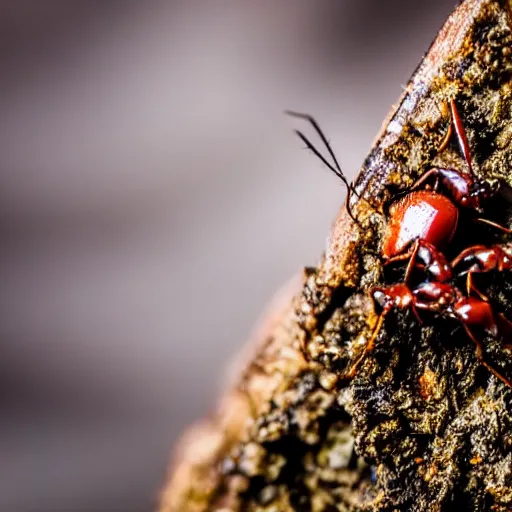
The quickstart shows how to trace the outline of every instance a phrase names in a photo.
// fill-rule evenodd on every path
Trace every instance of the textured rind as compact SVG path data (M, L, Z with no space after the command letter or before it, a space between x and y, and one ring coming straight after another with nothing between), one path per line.
M281 293L250 343L251 349L214 415L188 432L178 449L159 503L159 511L253 510L384 511L512 510L512 392L475 361L473 347L455 323L443 320L420 327L407 313L390 314L373 350L351 383L340 378L354 354L363 346L376 320L367 288L384 280L379 252L384 216L378 213L396 190L404 189L433 164L464 166L455 144L436 157L436 150L449 124L444 102L454 96L466 127L477 173L489 181L498 178L512 186L512 2L508 0L465 0L448 19L382 129L355 182L362 199L352 205L365 229L359 229L342 208L333 226L325 256L316 269L308 269ZM509 316L512 312L512 280L509 275L495 276L488 293ZM511 353L503 351L498 340L486 339L486 356L504 372L512 376ZM490 235L464 222L453 243L452 252ZM502 222L508 218L506 201L495 200L488 211Z

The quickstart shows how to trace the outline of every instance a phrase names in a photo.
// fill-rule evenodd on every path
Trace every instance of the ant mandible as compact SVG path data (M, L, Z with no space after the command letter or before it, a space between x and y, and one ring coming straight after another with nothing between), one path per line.
M433 281L422 283L412 291L405 282L383 287L375 287L371 289L370 293L374 301L380 305L382 309L369 341L357 359L345 374L345 378L353 378L359 365L367 354L373 349L386 315L394 308L405 310L410 309L415 315L419 323L424 323L419 311L425 311L445 317L458 320L462 325L467 335L475 345L476 356L478 361L507 386L512 387L512 382L497 370L485 360L482 342L477 339L473 332L473 327L480 327L495 336L500 333L499 324L510 331L512 323L501 314L496 317L490 304L486 301L472 297L464 297L456 287L450 284Z

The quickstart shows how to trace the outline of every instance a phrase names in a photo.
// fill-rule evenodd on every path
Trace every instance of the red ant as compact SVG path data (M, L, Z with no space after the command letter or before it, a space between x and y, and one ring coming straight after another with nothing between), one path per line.
M419 310L426 310L459 320L475 345L478 360L503 382L512 387L512 383L484 361L482 345L473 334L470 327L478 326L498 335L498 327L491 305L485 300L462 296L459 290L446 282L452 277L452 265L469 258L486 261L480 266L476 263L468 271L468 288L473 289L471 274L480 271L485 272L494 268L490 260L485 257L483 245L464 250L451 265L441 251L452 240L458 224L459 208L470 208L482 214L482 203L498 191L474 174L467 137L454 100L449 101L451 120L446 136L437 151L442 152L448 144L454 130L469 172L433 167L417 180L406 195L392 204L389 210L390 216L383 237L382 255L386 263L409 260L405 275L405 282L387 287L374 287L371 293L374 300L382 305L383 309L370 339L362 353L346 374L350 378L354 376L358 366L368 352L372 350L385 317L393 307L412 310L420 322ZM350 217L362 228L350 207L350 193L356 194L354 188L349 185L325 136L314 119L306 114L287 112L291 115L309 121L324 143L336 166L330 164L301 132L295 131L309 149L342 180L348 190L346 206ZM426 272L436 280L424 283L412 291L408 286L409 277L418 259ZM510 262L502 256L501 250L494 246L491 251L497 258L496 266L498 270ZM477 220L508 233L512 231L489 220L478 218ZM419 190L415 189L428 184L430 179L434 179L433 187ZM437 192L441 185L447 195ZM503 318L508 326L512 326L510 322Z
M474 286L473 274L495 271L502 272L512 270L512 242L488 246L482 245L474 245L463 250L452 262L448 262L445 256L432 245L419 239L415 244L414 260L422 262L415 265L432 277L434 281L446 282L452 279L453 269L461 264L467 267L463 270L456 273L458 277L466 275L466 286L468 297L474 291L482 300L489 301L487 297ZM408 283L411 270L411 258L405 276L405 282Z
M458 144L466 162L469 172L437 167L431 169L417 180L405 196L392 203L389 209L389 220L384 231L381 252L386 264L408 260L405 282L407 282L418 258L423 261L427 272L433 271L433 277L444 281L451 277L450 269L440 251L444 249L452 239L458 225L459 207L470 208L482 213L482 203L497 192L498 183L493 187L474 174L467 137L455 102L452 98L449 102L451 119L448 130L437 152L446 149L454 130L457 137ZM358 196L353 186L349 184L326 137L313 117L307 114L287 111L289 115L308 121L322 140L335 164L330 164L301 131L294 130L310 150L332 171L341 179L347 189L346 208L353 221L362 228L350 206L351 194ZM487 219L478 218L477 221L490 225L507 233L512 231ZM416 190L433 179L434 183L432 188ZM438 192L440 185L447 195ZM440 271L443 272L443 278L435 273Z
M372 350L386 314L394 307L412 310L420 323L423 323L418 310L426 310L459 320L475 345L478 360L503 382L512 387L512 383L484 361L482 346L471 331L471 326L479 326L494 334L499 334L494 312L486 297L475 289L472 280L473 273L512 268L512 246L473 246L464 251L450 264L440 250L450 243L458 224L459 207L471 208L482 214L481 203L497 191L473 174L468 141L453 98L450 102L451 123L439 151L446 147L455 129L459 145L468 166L469 174L451 169L433 168L416 181L407 195L392 204L389 211L391 215L383 237L382 255L386 264L409 259L403 283L390 286L373 288L371 292L374 301L380 304L383 308L371 337L362 353L347 372L347 377L353 377L358 366L368 352ZM466 272L468 293L472 290L478 292L481 298L463 297L458 289L446 282L452 278L452 267L463 261L473 263ZM433 277L435 281L423 283L412 292L408 285L411 272L417 266L421 266L426 273ZM512 231L486 219L476 219L482 222L491 225L507 233ZM435 181L432 189L414 190L424 185L433 177ZM443 186L449 197L437 192L439 185ZM499 315L503 322L511 326L509 321Z
M418 238L414 243L411 256L405 274L404 282L409 284L412 267L419 268L433 280L439 282L448 282L453 278L454 268L461 264L466 265L465 269L456 273L457 277L467 275L466 286L468 297L473 291L483 300L489 299L474 286L473 275L477 273L484 273L494 271L502 272L503 271L512 270L512 243L498 244L490 246L480 245L471 246L465 249L451 262L433 245Z
M435 167L429 170L415 182L408 194L393 203L389 209L390 217L383 236L382 255L386 264L409 259L405 281L407 281L420 253L430 261L430 268L441 267L445 264L444 258L439 251L445 248L453 238L458 224L459 207L470 208L482 213L481 203L497 192L497 185L492 187L473 173L468 141L454 100L450 99L451 122L448 131L438 151L442 151L448 143L454 128L459 145L469 170L469 174L456 170ZM477 221L490 225L507 233L512 233L512 230L486 219L478 218ZM428 183L430 179L434 179L434 188L414 190ZM448 195L440 194L438 190L440 184ZM426 256L426 251L430 251L430 255Z
M367 354L373 349L386 315L394 308L406 310L411 309L420 323L424 323L419 311L425 311L458 320L464 328L468 336L476 346L476 356L479 362L505 384L512 388L512 382L485 361L482 342L478 340L472 332L472 328L479 327L495 336L499 334L498 322L508 329L512 328L512 323L500 314L499 319L495 316L491 305L486 301L472 297L464 297L458 289L450 284L433 281L423 283L412 291L405 283L401 283L385 287L374 287L370 292L374 301L380 305L382 309L369 341L360 355L344 376L350 379L354 376L359 365Z
M489 247L482 245L477 245L469 247L464 250L452 261L451 266L456 267L461 263L470 265L465 270L459 273L459 275L467 275L466 285L468 296L474 291L484 301L489 299L475 287L473 281L473 274L478 273L485 273L495 270L499 272L512 269L512 243L505 244L493 245Z

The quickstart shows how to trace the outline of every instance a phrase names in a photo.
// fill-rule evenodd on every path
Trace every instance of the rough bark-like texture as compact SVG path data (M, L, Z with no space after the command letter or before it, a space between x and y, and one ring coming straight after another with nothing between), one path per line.
M419 325L412 315L397 310L388 315L375 347L352 380L343 379L343 372L365 344L377 319L367 288L400 278L383 270L379 247L386 215L378 213L397 191L403 190L432 165L441 164L460 168L465 165L455 143L439 154L437 149L447 130L449 117L443 105L448 98L455 98L467 131L476 172L489 181L500 179L512 186L512 0L465 0L447 21L383 128L355 183L362 200L353 200L353 208L365 229L359 229L343 210L334 225L327 251L317 268L310 268L278 298L252 343L253 349L242 373L213 416L190 431L180 446L158 509L162 512L221 510L405 511L512 510L512 391L476 361L473 345L457 322L441 318ZM458 232L446 254L450 257L471 244L501 241L496 232L472 223L472 212L462 212ZM495 306L512 317L512 279L508 273L486 276L484 284ZM500 339L485 337L486 359L512 378L512 353L503 349ZM506 189L485 208L485 217L508 224L510 192Z

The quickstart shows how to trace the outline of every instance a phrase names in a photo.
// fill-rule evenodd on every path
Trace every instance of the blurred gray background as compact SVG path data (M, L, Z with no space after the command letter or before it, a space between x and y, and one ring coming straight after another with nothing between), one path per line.
M185 426L209 411L221 388L228 362L240 350L258 315L275 290L297 270L319 260L331 224L345 195L341 184L293 137L292 128L306 126L281 114L287 108L314 113L330 139L348 176L355 175L383 119L456 1L364 0L310 1L169 1L3 0L0 7L0 158L3 181L0 194L1 369L0 509L21 512L96 511L149 511L164 477L170 449Z

